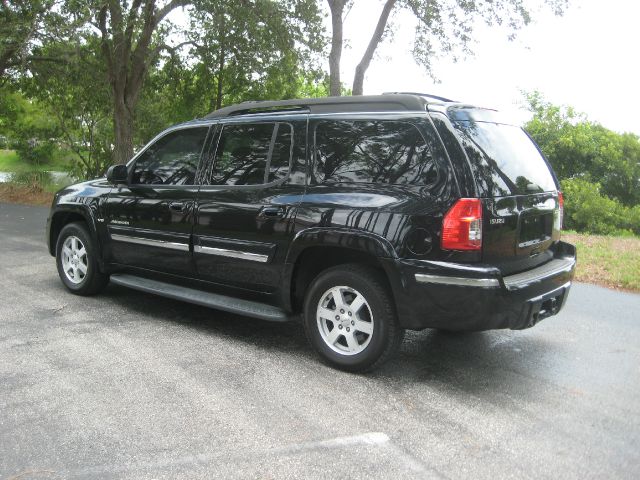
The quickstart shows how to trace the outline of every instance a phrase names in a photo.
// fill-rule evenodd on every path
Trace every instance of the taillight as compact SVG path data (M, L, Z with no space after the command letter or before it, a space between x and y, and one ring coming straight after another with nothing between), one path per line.
M562 192L558 192L558 206L557 213L555 218L555 222L554 229L559 231L561 230L563 226L564 206L564 201Z
M444 217L441 244L442 249L449 250L480 250L482 245L482 204L480 199L476 198L461 198L451 207Z

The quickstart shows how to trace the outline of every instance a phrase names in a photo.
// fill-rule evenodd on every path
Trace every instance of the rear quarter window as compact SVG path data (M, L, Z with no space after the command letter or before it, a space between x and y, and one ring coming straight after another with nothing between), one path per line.
M440 164L435 160L431 150L419 130L409 122L386 120L362 120L344 121L324 120L317 123L314 130L315 152L313 175L316 183L376 183L406 185L435 185L443 181L446 174Z

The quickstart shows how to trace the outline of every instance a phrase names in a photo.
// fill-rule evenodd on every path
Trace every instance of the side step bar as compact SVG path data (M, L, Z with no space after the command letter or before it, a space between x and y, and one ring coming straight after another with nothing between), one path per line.
M292 319L283 309L257 302L235 298L203 291L127 274L112 274L110 278L111 283L127 287L148 293L155 294L165 297L232 313L274 322L286 322Z

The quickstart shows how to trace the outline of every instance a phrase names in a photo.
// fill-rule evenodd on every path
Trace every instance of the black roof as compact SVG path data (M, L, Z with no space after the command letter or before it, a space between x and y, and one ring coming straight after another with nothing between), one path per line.
M394 92L380 95L331 97L269 101L249 101L216 110L204 118L211 119L236 115L259 113L295 112L297 111L313 113L369 112L392 111L425 111L428 104L433 103L453 102L445 98L424 94Z

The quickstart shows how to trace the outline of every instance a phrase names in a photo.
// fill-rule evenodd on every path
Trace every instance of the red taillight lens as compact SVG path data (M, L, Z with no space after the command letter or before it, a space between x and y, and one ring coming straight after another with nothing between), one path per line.
M480 199L474 198L461 198L450 209L444 217L441 244L442 249L449 250L480 250L482 245L482 204Z

